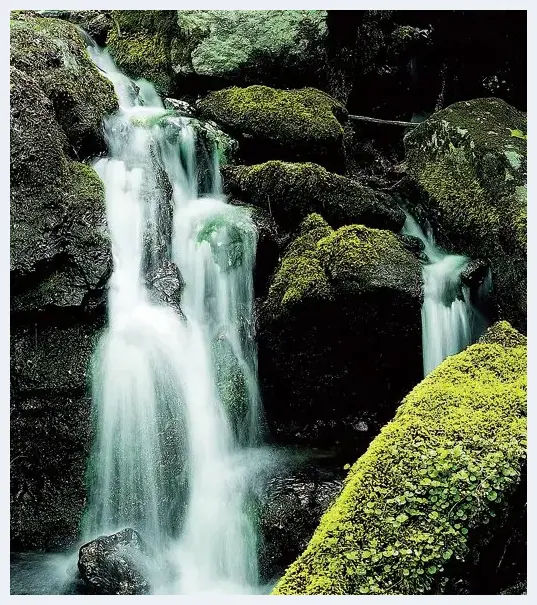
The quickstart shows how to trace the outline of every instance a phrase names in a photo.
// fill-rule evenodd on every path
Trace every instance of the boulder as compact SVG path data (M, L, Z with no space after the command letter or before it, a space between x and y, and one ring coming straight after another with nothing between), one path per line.
M299 235L288 248L272 280L267 297L260 307L258 320L259 370L265 410L269 426L275 438L285 442L303 442L320 446L338 444L356 449L366 443L379 425L392 415L398 400L421 378L421 266L419 260L408 251L398 237L390 231L371 229L362 225L349 225L334 231L318 214L312 214L301 224Z
M449 250L490 263L494 295L498 309L498 315L511 321L518 329L525 330L527 310L526 296L527 238L527 171L526 154L527 124L526 115L499 99L487 98L456 103L432 115L405 137L406 162L408 173L425 195L420 202L430 219L440 244Z
M82 34L73 24L63 20L30 16L23 14L10 19L10 64L34 79L45 95L52 103L57 121L67 137L70 148L70 154L77 159L93 155L104 149L105 144L102 132L102 122L104 117L117 109L118 105L111 83L100 73L89 57Z
M112 26L111 11L103 10L41 10L38 14L42 17L47 17L59 19L63 19L79 26L97 42L101 46L105 45L107 35Z
M323 80L318 66L326 62L325 38L327 34L325 10L179 10L177 14L177 33L175 51L172 57L173 69L179 76L216 81L258 83L301 86L315 84Z
M516 503L525 487L524 482L527 432L526 359L527 352L526 339L504 322L493 327L480 342L447 359L410 392L399 407L393 420L388 423L350 470L340 495L324 515L307 548L289 568L274 589L273 594L454 594L457 581L470 577L472 594L494 594L515 583L500 572L507 541L495 540L506 523L513 523L525 533L520 507ZM475 553L485 554L478 560Z
M234 87L212 92L198 102L198 109L201 115L214 121L239 140L242 158L254 163L272 159L313 161L332 169L342 171L344 162L343 125L346 118L346 111L343 105L322 91L311 88L295 90L281 90L259 85L244 88Z
M102 536L82 546L79 551L78 568L82 580L92 594L111 595L141 595L149 593L150 587L148 579L147 548L138 532L129 528L108 536Z
M337 227L347 224L360 224L397 231L401 229L405 219L403 211L394 203L389 195L363 186L353 180L331 172L316 164L270 161L263 164L251 166L225 166L222 171L225 190L231 195L268 211L282 230L287 231L295 230L303 219L312 212L321 213L332 226Z

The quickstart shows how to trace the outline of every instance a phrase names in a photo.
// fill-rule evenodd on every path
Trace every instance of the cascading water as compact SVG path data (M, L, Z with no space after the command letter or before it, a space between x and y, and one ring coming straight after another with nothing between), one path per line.
M252 478L264 462L260 442L260 401L257 383L257 364L253 325L253 271L257 234L246 210L226 204L221 194L216 149L206 169L210 186L199 193L196 134L188 119L166 111L153 87L145 81L134 84L117 70L107 52L92 46L88 49L95 63L114 84L121 109L104 124L110 154L94 164L105 186L108 227L111 235L114 266L109 286L109 324L94 355L93 390L96 436L88 471L89 500L83 527L85 539L128 526L140 531L159 558L152 580L154 592L190 593L217 592L249 593L258 591L257 536L249 493ZM175 262L184 283L179 312L157 300L146 280L148 273Z
M424 245L424 253L428 261L423 267L424 297L422 308L422 339L424 376L428 374L447 357L457 353L476 340L484 329L484 320L470 302L470 289L462 283L461 277L470 260L467 256L448 254L436 246L430 227L426 235L413 217L405 212L407 217L401 233L420 239Z

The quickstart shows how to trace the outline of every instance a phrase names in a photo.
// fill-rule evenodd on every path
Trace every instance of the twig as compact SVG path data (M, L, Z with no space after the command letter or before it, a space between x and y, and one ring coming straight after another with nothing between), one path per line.
M419 125L419 122L410 122L395 120L386 120L382 119L363 116L360 116L349 114L348 119L352 121L358 121L382 124L388 125L392 125L404 127L415 127Z

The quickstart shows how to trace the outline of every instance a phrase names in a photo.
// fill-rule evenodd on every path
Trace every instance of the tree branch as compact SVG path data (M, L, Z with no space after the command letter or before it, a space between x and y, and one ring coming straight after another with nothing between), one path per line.
M404 127L415 127L420 124L417 122L410 122L394 120L387 120L362 116L353 115L349 114L348 119L352 121L376 123L388 125L392 125Z

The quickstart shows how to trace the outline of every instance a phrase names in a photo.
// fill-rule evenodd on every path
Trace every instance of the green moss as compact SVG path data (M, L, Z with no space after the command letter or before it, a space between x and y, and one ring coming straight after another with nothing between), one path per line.
M374 289L381 287L416 293L420 293L420 262L406 250L401 242L392 232L373 229L360 225L348 225L334 231L319 214L312 214L305 219L299 228L299 235L290 245L269 289L267 304L277 316L288 306L313 299L330 300L337 292Z
M312 88L297 90L281 90L259 85L244 88L234 87L210 93L199 105L200 111L205 115L229 127L239 129L244 132L268 139L291 142L299 140L313 143L324 142L332 143L342 141L343 129L339 120L344 116L345 112L343 105L323 92Z
M389 228L398 231L404 222L404 214L397 209L392 208L391 199L385 194L374 191L349 178L330 172L320 165L309 162L300 163L296 162L270 161L252 166L231 166L223 170L224 183L229 193L239 198L244 199L269 211L280 226L286 229L294 229L309 213L316 212L320 213L335 227L352 223L365 223L373 227Z
M107 36L107 47L119 67L128 75L133 78L144 78L152 82L160 93L166 94L170 91L173 74L171 55L171 48L176 25L176 11L153 11L112 11L113 26Z
M513 331L503 323L492 330L504 333L510 345L506 348L496 342L476 344L444 361L405 398L392 421L388 423L350 470L343 491L323 517L306 550L289 568L274 589L273 594L415 594L440 592L450 573L450 565L467 556L469 540L500 514L520 478L520 470L526 454L526 346L513 340Z

